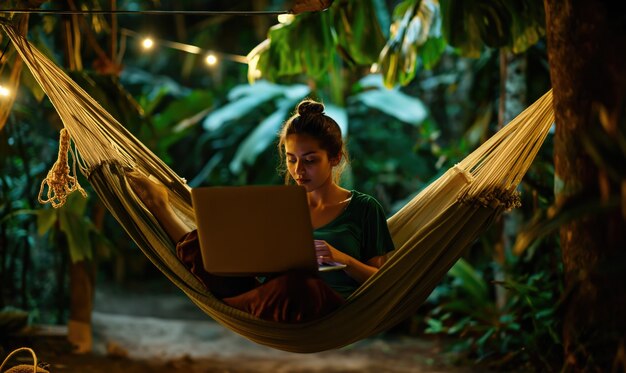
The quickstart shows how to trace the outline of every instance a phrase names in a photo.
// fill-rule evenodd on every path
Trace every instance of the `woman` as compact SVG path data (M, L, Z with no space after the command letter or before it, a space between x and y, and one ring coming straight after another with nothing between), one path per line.
M379 203L373 198L357 191L349 191L339 186L338 182L348 160L347 154L339 126L333 119L324 114L324 106L320 103L310 100L304 100L298 105L296 114L287 121L280 133L279 150L288 171L286 182L293 180L306 189L313 227L317 254L321 261L336 262L347 265L343 271L322 272L321 276L330 286L344 297L348 296L362 283L377 271L384 261L385 255L394 248L386 222L385 216Z
M261 318L283 322L303 322L325 315L340 306L355 289L377 271L384 262L386 254L394 248L382 209L375 199L357 191L349 191L336 184L347 161L347 155L339 127L333 119L324 114L324 105L311 100L304 100L297 106L297 113L285 122L279 137L279 152L286 170L285 177L287 183L292 180L306 189L314 232L316 253L319 262L333 262L346 265L343 270L324 272L317 276L294 271L278 275L261 283L251 277L224 277L212 275L204 271L199 249L196 231L189 232L169 205L165 187L152 182L136 173L127 174L132 186L146 206L159 221L172 240L176 243L177 255L189 270L203 282L211 292L225 303Z

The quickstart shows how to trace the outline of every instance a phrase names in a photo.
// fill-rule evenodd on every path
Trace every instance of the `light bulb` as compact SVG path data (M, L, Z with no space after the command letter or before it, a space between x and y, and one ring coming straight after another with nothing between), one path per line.
M284 24L290 24L295 18L296 17L292 14L279 14L277 18L279 23Z
M145 38L142 42L142 47L145 49L151 49L154 45L154 41L150 38Z
M10 94L11 93L9 89L4 86L0 85L0 96L3 97L8 97Z
M210 66L212 66L216 64L217 62L217 57L213 54L208 54L205 59L205 62Z

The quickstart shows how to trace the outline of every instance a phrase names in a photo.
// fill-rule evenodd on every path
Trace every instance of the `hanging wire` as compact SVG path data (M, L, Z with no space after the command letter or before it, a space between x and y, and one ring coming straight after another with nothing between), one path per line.
M126 10L61 10L39 9L2 9L0 13L33 14L62 15L77 15L82 14L105 15L170 15L174 14L183 15L228 15L251 16L262 16L266 15L275 16L283 14L290 14L291 12L287 10L275 11L220 11L198 10L140 10L136 11Z
M212 53L219 56L224 59L244 64L248 63L247 57L239 55L220 52L212 50L206 50L196 46L188 44L172 41L162 39L158 39L152 38L157 44L189 53L194 54L201 54ZM135 31L125 28L120 28L120 34L124 36L129 36L137 38L144 38L141 34Z

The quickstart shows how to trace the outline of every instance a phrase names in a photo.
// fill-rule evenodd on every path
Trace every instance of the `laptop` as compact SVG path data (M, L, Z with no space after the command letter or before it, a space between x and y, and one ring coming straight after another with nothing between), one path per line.
M255 275L272 274L294 269L308 271L321 271L341 269L346 266L333 264L318 266L315 251L313 234L305 188L293 185L267 186L202 187L192 189L192 198L204 268L209 273L228 276Z

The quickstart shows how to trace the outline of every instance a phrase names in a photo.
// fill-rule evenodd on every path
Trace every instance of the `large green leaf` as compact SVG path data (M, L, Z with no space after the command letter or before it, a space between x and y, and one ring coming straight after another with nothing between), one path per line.
M163 110L153 116L154 120L152 121L154 129L153 134L154 138L151 143L156 143L159 150L157 154L161 155L166 154L171 145L176 143L182 138L186 136L189 129L201 122L212 105L214 96L213 93L205 90L194 90L184 97L174 101Z
M329 103L325 104L325 114L335 120L339 126L341 130L343 138L347 136L349 127L348 114L345 108Z
M476 303L481 303L488 299L488 292L486 283L482 277L467 261L460 259L450 270L448 273L459 281L461 286L467 293L470 297L470 299Z
M314 14L302 20L301 27L297 33L291 33L293 37L298 36L296 40L292 40L290 47L293 51L294 45L296 48L295 53L295 57L303 60L304 72L308 76L317 79L328 73L331 65L335 60L333 57L336 52L335 43L332 36L332 22L331 17L332 13L330 11L319 14Z
M458 49L462 55L473 58L480 56L485 47L502 48L518 53L522 52L537 42L545 32L545 19L543 2L538 0L467 0L463 1L441 0L441 5L443 17L443 34L450 45Z
M273 26L268 33L268 38L249 53L249 81L252 82L260 77L274 82L280 78L303 74L314 79L321 79L331 70L340 70L341 60L334 58L339 53L349 64L368 65L375 61L384 40L376 12L375 0L346 0L335 2L328 11L322 12L298 14L291 22Z
M480 36L480 21L472 11L474 9L476 1L472 0L465 1L441 0L441 8L443 16L442 23L442 32L445 38L450 45L456 48L466 57L475 58L479 57L484 47L484 44Z
M73 262L92 258L92 243L89 233L93 228L91 223L85 217L86 206L87 199L82 197L79 193L73 193L68 196L67 202L56 211L58 211L60 230L65 233L67 239L70 256Z
M86 224L83 217L73 213L68 209L60 208L62 209L59 213L60 230L64 232L67 239L70 256L72 262L75 262L87 259L91 259L92 255L91 242L89 235L90 227Z
M293 107L293 102L289 100L283 100L283 104L279 104L278 110L271 114L258 125L242 143L238 148L229 166L232 172L236 174L240 172L244 163L249 164L253 164L257 156L268 148L269 145L275 140L281 125Z
M206 131L214 131L218 129L227 122L239 119L245 116L260 106L277 97L285 94L285 88L275 84L265 81L259 81L252 85L244 85L234 88L230 97L235 100L215 110L204 119L203 126Z
M519 53L523 52L536 43L542 38L545 33L545 10L543 1L531 0L522 1L516 0L505 0L504 3L513 16L512 22L510 26L511 30L511 40L508 45L514 53Z
M67 200L63 208L65 210L67 210L74 214L78 216L83 216L85 213L87 205L87 198L83 197L81 193L75 192L68 195Z
M257 156L267 149L276 139L280 126L299 101L306 97L310 92L309 86L301 85L284 86L274 85L275 88L280 89L281 97L277 104L277 110L261 122L242 142L234 156L229 166L233 173L239 173L244 163L249 164L253 164ZM254 96L253 86L247 90L248 96L244 97L244 100L251 95ZM234 92L232 96L236 97L240 96L239 92Z
M343 50L350 62L362 65L370 65L376 61L379 53L385 43L380 24L376 14L377 8L372 0L364 1L362 0L357 2L353 1L349 1L343 6L333 8L333 15L334 29L336 33L338 46Z
M50 209L42 209L36 210L37 218L37 231L40 236L42 236L49 231L52 226L57 222L58 217L57 210L48 208Z
M394 13L394 21L391 36L381 52L374 70L383 74L385 85L390 88L397 84L406 85L414 78L418 66L420 54L425 50L425 66L429 68L435 64L443 52L445 45L441 38L441 20L438 0L406 0L396 6Z
M359 83L365 87L373 87L376 89L370 89L353 96L353 99L361 102L367 106L383 112L404 122L415 125L419 125L427 118L428 112L422 101L414 97L409 96L397 89L386 89L383 84L381 76L377 74L365 77Z
M259 50L259 59L257 67L263 77L275 82L279 77L303 74L313 77L319 77L327 71L330 63L334 60L330 57L334 51L334 45L330 27L331 23L329 11L321 13L307 13L298 15L291 23L273 26L268 33L268 47Z

